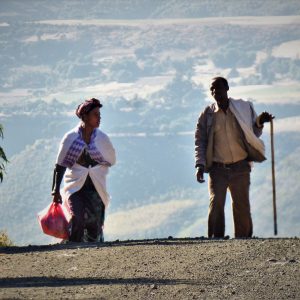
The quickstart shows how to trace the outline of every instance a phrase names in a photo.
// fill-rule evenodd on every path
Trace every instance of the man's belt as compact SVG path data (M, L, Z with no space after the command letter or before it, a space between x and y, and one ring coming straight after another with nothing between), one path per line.
M213 166L219 167L221 168L230 169L238 166L246 161L247 160L240 160L240 161L233 163L226 164L226 163L217 162L213 162Z

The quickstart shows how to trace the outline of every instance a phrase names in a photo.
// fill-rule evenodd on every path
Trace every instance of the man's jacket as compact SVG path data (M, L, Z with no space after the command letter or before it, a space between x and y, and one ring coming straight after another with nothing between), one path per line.
M259 118L258 118L251 102L242 100L235 100L229 97L229 108L237 120L245 148L248 154L247 161L261 162L265 160L264 149L264 143L258 138L261 136L263 127L259 125ZM205 169L205 172L209 172L213 162L214 122L214 116L217 109L217 103L213 103L205 108L205 109L199 116L195 133L195 165L204 165Z

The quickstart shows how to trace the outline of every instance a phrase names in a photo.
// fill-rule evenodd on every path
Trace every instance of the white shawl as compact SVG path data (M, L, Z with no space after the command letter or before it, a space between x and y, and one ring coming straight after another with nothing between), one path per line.
M235 100L231 98L230 97L230 101L229 108L231 111L235 116L245 135L245 137L247 141L252 147L258 151L263 155L265 155L265 149L264 142L256 136L254 132L253 131L253 125L256 121L257 117L252 104L251 102L242 100L243 99Z
M116 163L116 159L115 150L108 136L97 128L94 142L97 149L101 154L104 160L103 162L93 167L86 168L76 163L66 169L66 172L64 178L64 186L61 193L63 197L64 201L69 198L69 196L81 189L88 175L90 176L93 183L105 206L107 207L110 201L110 197L106 190L106 176L108 173L108 168ZM65 157L74 141L78 138L79 132L79 126L77 126L67 133L63 138L60 145L56 163L62 165Z

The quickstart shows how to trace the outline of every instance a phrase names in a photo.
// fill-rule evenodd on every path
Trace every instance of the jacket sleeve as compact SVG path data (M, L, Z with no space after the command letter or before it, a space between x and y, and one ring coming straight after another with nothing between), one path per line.
M256 113L253 106L252 102L250 102L250 106L252 119L252 125L254 134L258 137L260 137L262 134L263 128L264 126L259 124L259 118Z
M201 165L205 166L206 164L206 152L208 140L206 119L208 119L204 110L199 116L195 132L195 167L197 167L197 165Z

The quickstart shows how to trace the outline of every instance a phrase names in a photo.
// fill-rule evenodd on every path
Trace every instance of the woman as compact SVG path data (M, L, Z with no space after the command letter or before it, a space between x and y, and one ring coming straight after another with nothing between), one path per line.
M93 242L104 242L103 231L105 209L109 202L109 196L106 190L106 176L108 172L108 168L115 164L116 159L115 155L115 151L107 135L98 129L101 120L100 109L102 105L99 100L92 98L79 105L75 113L81 120L80 124L66 134L63 138L60 145L53 176L53 185L52 190L53 202L62 203L62 198L60 192L60 185L64 176L64 203L69 209L72 215L71 229L69 241L76 242L88 241Z

